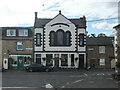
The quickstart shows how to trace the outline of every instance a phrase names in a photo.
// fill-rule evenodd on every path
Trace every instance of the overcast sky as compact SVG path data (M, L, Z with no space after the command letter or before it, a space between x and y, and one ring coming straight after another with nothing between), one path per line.
M34 12L38 12L38 17L41 18L52 18L56 16L59 12L57 11L61 10L63 15L67 17L68 18L79 18L83 16L84 14L86 17L87 21L95 20L113 18L117 18L115 19L105 20L97 21L87 22L87 31L90 33L96 33L94 34L104 33L108 35L114 34L113 33L113 26L117 25L118 21L117 19L118 15L118 2L119 0L81 0L0 0L0 27L13 26L33 26L34 24Z

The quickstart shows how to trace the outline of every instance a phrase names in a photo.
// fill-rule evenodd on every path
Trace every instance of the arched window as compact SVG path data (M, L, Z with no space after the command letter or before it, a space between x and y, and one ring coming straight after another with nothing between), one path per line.
M71 38L71 34L70 31L65 32L61 29L57 30L56 32L52 31L50 33L50 46L70 46L71 44L71 40L70 42Z
M50 44L51 46L55 45L55 33L56 32L52 31L50 33Z
M71 35L70 31L67 31L65 34L65 42L67 43L64 43L68 46L70 46L70 43Z
M57 46L63 46L64 44L64 31L60 29L56 32L56 42Z

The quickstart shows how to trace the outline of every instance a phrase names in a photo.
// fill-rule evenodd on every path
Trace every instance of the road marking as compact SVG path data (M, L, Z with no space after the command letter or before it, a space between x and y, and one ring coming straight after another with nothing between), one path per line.
M61 88L65 88L65 86L69 86L69 85L77 83L84 80L85 79L82 79L75 81L71 83L67 82L64 86L61 86Z
M110 75L112 74L107 74Z
M85 79L82 79L78 80L73 82L73 83L77 83L84 80Z
M96 75L104 75L104 73L99 73Z
M107 79L114 80L111 78L105 78Z
M85 76L89 76L85 73L84 74Z

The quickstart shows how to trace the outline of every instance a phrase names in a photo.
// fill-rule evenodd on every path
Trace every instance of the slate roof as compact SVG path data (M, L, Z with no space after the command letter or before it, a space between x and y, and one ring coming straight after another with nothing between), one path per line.
M113 45L113 43L114 37L87 37L86 40L86 44L89 45Z
M116 28L120 26L120 24L117 25L112 28Z
M45 26L48 22L52 20L53 19L43 18L36 18L34 26L36 28L41 28ZM86 28L86 22L84 18L79 18L77 19L67 19L69 20L79 28Z

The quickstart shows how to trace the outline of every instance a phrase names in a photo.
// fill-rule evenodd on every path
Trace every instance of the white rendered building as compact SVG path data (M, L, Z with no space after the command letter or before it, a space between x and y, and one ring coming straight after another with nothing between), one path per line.
M61 11L59 11L59 14L53 18L52 19L46 18L38 18L37 16L37 12L35 12L35 16L34 33L34 62L42 64L46 66L52 66L58 68L86 68L86 19L84 15L82 18L73 19L69 19L65 17L65 16L61 14Z

